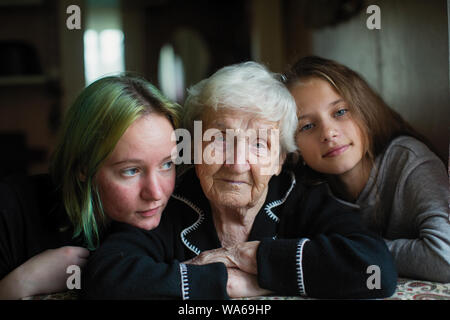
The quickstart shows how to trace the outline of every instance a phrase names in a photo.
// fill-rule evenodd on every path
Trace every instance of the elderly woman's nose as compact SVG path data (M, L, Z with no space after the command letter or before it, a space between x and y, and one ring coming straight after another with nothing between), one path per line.
M225 165L237 172L244 172L249 170L250 168L248 156L248 145L246 139L237 139L234 144L233 148L229 148L227 151L227 160Z
M149 174L144 178L141 186L141 190L140 194L142 199L147 200L157 200L161 199L163 195L163 191L162 186L160 180L157 175L157 174L153 173Z

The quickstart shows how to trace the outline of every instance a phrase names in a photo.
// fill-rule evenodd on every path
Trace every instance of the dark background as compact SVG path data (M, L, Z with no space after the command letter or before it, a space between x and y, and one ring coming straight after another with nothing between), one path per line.
M263 62L273 71L282 72L299 57L310 54L316 54L339 61L361 73L376 91L417 129L428 137L438 150L442 158L448 159L450 106L449 97L449 40L448 5L445 0L421 1L382 0L376 1L342 0L134 0L71 1L67 0L0 0L0 177L11 172L20 171L32 174L46 172L50 155L55 145L59 125L65 111L85 85L83 37L89 15L104 11L106 16L111 8L118 10L124 35L125 69L139 73L158 86L158 64L161 48L166 44L171 44L177 54L181 55L185 73L185 87L189 86L225 65L248 60ZM365 11L370 4L377 4L381 11L381 30L369 30L365 24L370 15ZM68 30L66 8L73 4L80 6L82 29Z

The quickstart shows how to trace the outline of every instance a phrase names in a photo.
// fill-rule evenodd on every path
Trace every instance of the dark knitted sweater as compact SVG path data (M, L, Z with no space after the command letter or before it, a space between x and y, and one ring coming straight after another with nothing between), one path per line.
M73 228L63 207L60 195L52 183L49 175L37 175L33 176L16 175L3 179L0 183L0 279L32 257L47 249L52 249L69 245L81 246L83 243L81 237L73 239Z
M260 286L271 290L280 295L305 295L321 298L377 298L391 296L396 288L397 275L392 258L383 240L366 229L361 222L358 213L333 199L329 194L327 184L306 187L289 172L284 171L278 176L272 177L265 203L256 217L248 239L261 241L257 251L258 281ZM163 214L160 225L154 230L146 231L121 223L112 223L109 236L90 258L87 267L82 273L82 296L87 299L227 299L227 271L224 264L216 263L200 266L181 263L204 251L221 247L212 219L210 206L202 191L196 174L191 170L185 174L182 181L176 189ZM370 289L367 283L370 275L367 268L373 264L380 268L380 288Z

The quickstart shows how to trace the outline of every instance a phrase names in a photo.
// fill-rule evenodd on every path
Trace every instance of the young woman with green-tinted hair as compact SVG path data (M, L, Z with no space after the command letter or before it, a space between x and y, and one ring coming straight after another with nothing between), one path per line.
M139 77L123 75L106 77L96 81L84 89L67 112L62 128L59 142L52 156L49 175L25 177L11 176L0 183L0 298L12 299L66 290L67 266L72 265L84 266L90 250L97 248L108 229L109 221L114 220L149 230L155 228L159 223L161 215L173 190L175 182L175 169L171 159L176 143L172 137L173 130L178 126L179 105L167 99L152 85Z

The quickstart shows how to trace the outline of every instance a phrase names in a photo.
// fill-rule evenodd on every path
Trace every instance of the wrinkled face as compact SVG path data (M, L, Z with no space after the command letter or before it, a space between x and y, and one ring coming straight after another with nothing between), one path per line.
M267 193L268 183L272 176L280 172L282 163L280 156L280 145L278 137L278 123L257 118L253 115L228 109L223 109L219 111L210 111L203 121L203 141L199 142L201 146L197 150L202 150L203 160L201 164L196 164L195 168L203 190L211 205L239 209L250 208L256 205L263 204Z
M142 117L137 120L128 128L120 139L112 152L99 170L95 178L99 191L104 211L109 218L148 230L152 229L158 226L163 211L174 188L175 180L175 168L171 158L171 151L175 146L175 142L170 140L173 128L170 122L163 116L154 113Z
M293 85L290 90L296 101L299 120L296 141L304 161L313 169L322 173L338 175L345 174L361 165L365 154L364 139L362 132L353 118L346 102L327 81L316 78L312 78L301 83Z

